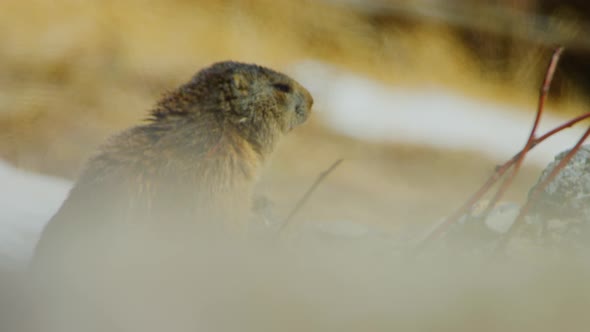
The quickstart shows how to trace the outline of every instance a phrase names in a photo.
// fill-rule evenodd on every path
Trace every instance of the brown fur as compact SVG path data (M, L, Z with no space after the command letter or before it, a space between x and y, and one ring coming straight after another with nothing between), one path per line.
M148 123L130 129L112 138L88 164L64 204L45 229L36 250L35 262L48 260L54 269L59 269L54 261L59 260L64 268L71 265L85 248L94 247L101 256L110 248L116 248L118 243L127 243L128 237L144 231L175 242L179 236L186 236L190 239L202 232L230 228L244 230L251 207L251 189L260 166L271 152L281 136L305 121L309 114L313 101L307 90L288 76L260 66L233 62L220 62L199 72L188 82L165 96L152 111Z

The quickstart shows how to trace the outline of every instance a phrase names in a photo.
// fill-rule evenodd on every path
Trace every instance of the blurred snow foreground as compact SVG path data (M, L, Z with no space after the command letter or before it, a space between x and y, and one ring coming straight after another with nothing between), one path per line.
M387 140L394 142L406 142L448 149L479 151L498 161L508 160L524 146L532 127L536 105L530 105L528 112L511 106L486 102L457 94L442 87L428 86L412 89L387 86L363 77L342 71L326 64L310 61L299 64L293 68L293 76L309 89L314 97L315 108L333 128L349 135L364 139ZM546 141L527 155L527 161L531 161L542 167L552 160L556 154L574 145L584 131L584 127L573 127ZM543 133L568 120L545 113L539 127L539 133Z

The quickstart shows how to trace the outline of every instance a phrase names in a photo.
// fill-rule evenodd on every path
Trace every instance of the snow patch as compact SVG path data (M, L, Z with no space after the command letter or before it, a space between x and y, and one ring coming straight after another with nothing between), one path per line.
M0 160L0 181L1 185L0 194L0 255L1 265L11 264L22 265L29 260L39 235L45 225L60 206L66 197L72 185L69 181L47 176L32 173L17 169L5 163Z
M326 64L310 61L299 64L293 68L293 74L313 95L318 115L324 117L329 125L339 131L357 138L421 144L439 148L479 151L500 162L510 158L523 147L532 127L536 105L531 105L531 111L522 110L512 106L486 102L458 94L443 87L429 86L418 89L411 89L384 85L366 78L339 70ZM581 127L573 127L549 139L527 155L527 159L540 166L545 166L558 153L574 145L585 129ZM542 118L538 133L543 133L568 120L546 113Z

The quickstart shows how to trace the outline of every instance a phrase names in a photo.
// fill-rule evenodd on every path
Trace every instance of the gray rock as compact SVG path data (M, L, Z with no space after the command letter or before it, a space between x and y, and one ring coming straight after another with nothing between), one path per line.
M584 145L552 181L547 185L534 204L528 214L528 222L518 236L527 237L544 248L571 249L590 249L590 145ZM545 180L550 173L567 154L571 150L567 150L558 154L553 161L545 168L536 184L531 189L531 193Z
M532 209L532 213L543 215L544 219L557 219L571 218L590 221L590 145L584 145L574 156L551 183L545 188L538 201ZM539 183L545 179L554 168L565 156L570 150L561 153L556 156L554 161L549 164L543 172L538 182L531 190L532 191Z

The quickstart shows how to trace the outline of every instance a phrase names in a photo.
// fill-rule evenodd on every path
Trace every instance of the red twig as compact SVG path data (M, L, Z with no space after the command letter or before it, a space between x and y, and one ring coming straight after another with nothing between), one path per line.
M563 47L558 47L554 52L547 69L543 83L541 87L536 115L533 127L524 148L508 161L499 167L477 192L472 195L465 203L448 218L431 232L418 246L417 250L419 251L431 241L437 238L453 224L487 193L492 186L514 165L514 169L510 176L506 179L487 207L483 214L482 218L485 218L497 202L503 195L510 185L518 172L526 154L533 148L540 143L558 132L564 129L572 126L576 123L590 117L590 113L575 118L557 127L538 138L535 137L536 131L542 115L549 90L559 59L563 51Z
M419 247L420 249L422 247L439 236L451 225L469 210L471 206L481 199L481 198L493 185L518 159L523 152L522 150L502 165L498 167L494 173L475 194L472 195L465 203L440 225L435 229L424 239ZM590 113L586 113L566 122L559 126L549 131L543 135L535 139L529 150L529 151L545 140L557 133L567 128L571 127L577 123L586 119L590 118Z
M536 133L544 108L557 65L563 51L563 47L559 47L554 50L552 57L546 71L545 77L539 93L538 105L534 124L524 148L519 154L512 171L503 182L482 214L482 219L485 219L496 204L503 196L512 183L515 177L518 173L526 155L532 147L536 138Z
M566 154L543 181L536 186L529 196L529 198L525 204L521 209L517 217L509 230L501 240L495 250L495 254L502 252L505 247L514 234L533 205L537 201L538 197L544 190L555 178L559 173L568 163L578 150L590 134L590 127L589 127L573 148Z
M418 252L426 246L427 244L436 239L463 215L477 202L478 202L493 185L518 159L523 152L522 150L516 154L509 160L502 165L496 168L496 171L492 175L477 192L472 195L466 202L449 217L422 240L416 249ZM533 143L529 149L529 151L548 138L565 129L571 127L577 123L590 118L590 113L587 113L568 121L561 125L551 130L534 140Z
M536 139L532 147L531 148L535 146L558 132L559 132L567 128L571 127L577 123L590 117L590 113L586 113L566 122L563 124L551 130L545 134L540 137Z

